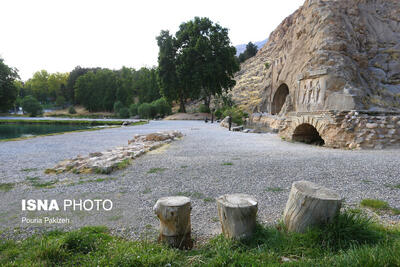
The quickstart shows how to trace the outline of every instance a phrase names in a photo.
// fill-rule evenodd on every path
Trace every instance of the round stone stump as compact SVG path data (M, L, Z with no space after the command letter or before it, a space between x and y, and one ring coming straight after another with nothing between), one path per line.
M217 206L219 218L224 236L227 238L236 239L248 238L252 235L255 229L256 225L256 219L258 207L258 204L255 198L249 195L245 194L227 194L217 198Z
M300 233L304 232L307 228L324 224L331 222L333 218L337 215L340 210L342 199L337 192L311 182L305 181L298 181L293 183L284 212L283 219L288 231L300 232Z
M160 221L160 233L158 241L166 243L173 247L183 249L188 249L192 248L193 244L191 237L191 222L190 217L191 205L190 198L181 196L174 196L168 197L160 198L156 203L153 209Z

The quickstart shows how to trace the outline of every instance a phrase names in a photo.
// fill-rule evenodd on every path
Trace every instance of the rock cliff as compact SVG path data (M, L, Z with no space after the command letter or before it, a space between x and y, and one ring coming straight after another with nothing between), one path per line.
M302 7L284 20L270 36L268 42L254 57L249 59L241 65L241 71L236 74L237 83L231 93L235 101L249 112L265 112L282 115L292 111L302 112L326 110L400 110L400 0L306 0Z

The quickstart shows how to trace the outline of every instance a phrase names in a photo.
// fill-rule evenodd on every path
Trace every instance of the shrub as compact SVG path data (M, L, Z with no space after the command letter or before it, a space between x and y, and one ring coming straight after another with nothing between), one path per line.
M128 108L124 107L120 109L119 112L119 117L122 118L129 118L130 116L130 112Z
M206 104L201 104L198 110L200 113L208 113L210 112L210 108L205 105Z
M76 114L77 113L74 107L72 106L70 106L68 111L70 115L71 114Z
M33 96L27 95L29 96L24 97L21 102L21 105L24 111L24 112L29 113L31 117L34 117L38 115L42 114L43 110L42 107L38 101Z
M171 106L170 106L165 98L161 98L152 102L154 105L156 109L156 116L157 114L160 115L161 117L165 117L166 115L170 115L172 112Z
M230 116L232 117L232 122L233 122L239 125L243 124L243 119L244 117L248 117L248 114L244 112L239 108L235 107L230 107L232 108L227 108L223 113L223 117Z
M124 106L121 101L116 101L114 104L113 108L115 113L119 113L122 108L124 108Z
M129 108L129 111L131 116L135 116L138 115L138 106L140 105L136 104L131 104Z
M214 113L214 114L217 119L221 119L221 118L223 115L223 109L217 109Z
M56 99L56 106L64 108L65 104L66 104L66 100L65 97L61 96L58 96Z
M138 114L140 117L141 118L151 118L151 108L152 108L150 104L148 103L142 103L138 108Z

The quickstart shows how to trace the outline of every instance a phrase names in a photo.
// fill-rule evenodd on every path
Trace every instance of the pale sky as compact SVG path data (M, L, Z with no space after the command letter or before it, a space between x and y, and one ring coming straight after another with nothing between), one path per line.
M303 4L304 0L252 0L246 1L224 0L166 0L162 1L148 0L135 1L119 0L0 0L0 57L4 58L6 65L17 68L23 81L29 79L35 71L44 69L51 73L56 72L68 72L78 65L85 67L106 67L112 69L118 69L124 66L138 68L145 66L150 67L157 64L158 47L155 38L163 30L168 30L172 33L176 32L181 23L192 19L196 16L207 17L225 27L229 29L229 35L233 45L264 40L276 28L283 19L292 13Z

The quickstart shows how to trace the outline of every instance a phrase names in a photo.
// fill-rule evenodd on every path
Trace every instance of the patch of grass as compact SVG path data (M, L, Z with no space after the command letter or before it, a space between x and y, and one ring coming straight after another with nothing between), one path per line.
M28 172L36 171L39 169L35 168L24 168L26 169L22 169L19 171Z
M279 187L267 187L266 190L268 192L281 192L285 190Z
M79 181L75 183L68 184L68 186L73 186L82 184L91 183L97 183L107 181L112 181L117 179L113 177L109 177L101 178L92 179L82 180L85 178L80 177L80 181Z
M117 221L123 218L123 216L121 215L113 215L115 216L111 216L107 218L109 221Z
M0 239L0 265L13 266L163 266L281 266L339 266L400 266L400 228L385 228L374 223L362 215L348 211L334 218L333 222L323 227L311 229L304 234L294 233L287 233L282 225L272 226L257 225L253 238L241 241L227 240L221 235L213 238L191 250L179 250L170 248L164 245L146 241L130 241L110 235L105 227L86 227L70 232L55 231L42 235L36 235L25 240L19 241ZM145 225L146 231L153 230L152 224ZM282 257L289 258L292 262L282 263ZM214 217L211 221L218 223L218 218Z
M158 173L162 172L166 170L166 168L152 168L146 173L150 174L154 173Z
M0 183L0 191L2 191L7 192L11 190L15 187L15 183Z
M367 180L362 180L362 182L368 184L373 183L373 181Z
M117 164L115 168L118 170L124 169L130 165L131 164L131 160L129 159L124 159L124 160L118 163Z
M182 164L181 168L187 168L189 166L183 165Z
M400 189L400 184L393 184L395 185L389 184L385 184L384 186L389 188L392 189Z
M386 211L391 212L396 215L400 214L400 209L390 207L388 203L384 201L377 199L363 199L360 203L361 206L370 208L378 212Z
M230 166L234 164L231 162L225 162L220 165L225 166Z
M58 181L58 179L50 181L42 182L39 177L27 177L26 180L30 182L30 185L36 188L53 188L54 186Z
M151 189L149 188L147 188L141 193L146 194L151 193Z
M213 202L216 200L213 198L207 197L202 200L205 202Z

